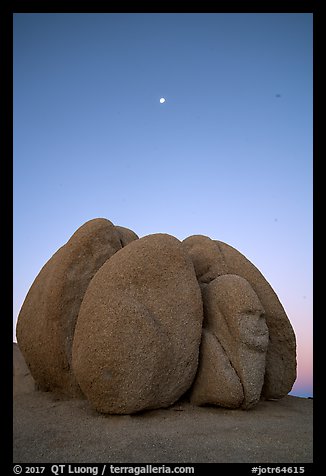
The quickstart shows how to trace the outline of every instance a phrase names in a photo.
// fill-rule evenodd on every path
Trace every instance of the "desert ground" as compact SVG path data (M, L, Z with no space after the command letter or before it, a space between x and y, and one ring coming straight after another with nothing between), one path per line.
M19 350L14 344L13 463L206 463L308 463L313 461L312 452L313 439L312 434L313 399L289 396L277 401L261 401L252 411L230 410L211 406L203 407L193 406L186 401L179 402L169 408L144 412L132 415L104 415L93 410L87 400L66 399L51 393L36 391L26 365L19 354Z

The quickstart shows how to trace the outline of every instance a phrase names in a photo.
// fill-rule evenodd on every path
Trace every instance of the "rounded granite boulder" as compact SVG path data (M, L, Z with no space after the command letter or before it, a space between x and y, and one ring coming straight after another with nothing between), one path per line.
M119 235L121 246L124 247L131 242L139 238L137 234L135 232L128 228L116 225L115 228Z
M196 377L189 393L189 397L192 404L197 405L212 405L221 406L227 408L236 408L240 407L244 399L243 387L240 379L231 363L229 358L219 341L216 335L205 327L203 329L200 350L199 362Z
M24 359L17 344L14 341L13 346L13 396L30 393L36 390L34 379L31 375Z
M225 263L230 274L235 274L244 278L247 280L257 295L264 309L266 322L269 333L269 341L266 358L266 366L262 397L268 399L278 399L283 397L290 392L296 379L296 340L294 331L286 313L274 290L254 264L249 261L244 255L230 245L220 241L216 241Z
M115 227L109 220L99 218L88 221L75 232L66 244L59 249L44 266L34 281L25 299L18 318L16 331L18 344L32 375L41 390L54 391L72 396L82 396L81 392L71 369L71 352L74 330L80 306L86 290L93 276L108 258L121 248L120 236Z
M264 379L266 358L269 336L263 309L258 297L248 282L239 276L230 274L217 277L203 290L204 316L203 328L205 340L201 347L199 371L193 386L191 399L193 403L200 404L210 403L232 408L239 406L243 408L250 408L259 402ZM239 378L241 385L237 385L234 375Z
M227 266L216 242L208 237L201 235L192 235L182 241L182 245L186 250L193 262L197 278L199 283L202 288L218 276L229 273L228 272Z
M198 281L203 292L210 283L219 276L230 274L240 276L248 282L258 297L264 309L266 322L269 333L269 340L266 358L266 365L263 389L261 393L262 398L271 399L281 398L289 393L296 379L296 341L294 332L290 322L275 292L259 270L241 253L231 246L221 241L213 240L206 236L200 235L194 235L185 239L182 244L189 254L194 264Z
M203 316L201 293L192 262L178 239L166 234L154 234L133 241L110 258L95 275L86 292L80 309L74 337L72 356L73 369L80 387L95 409L103 413L124 414L134 413L143 410L170 406L181 397L191 385L196 374Z

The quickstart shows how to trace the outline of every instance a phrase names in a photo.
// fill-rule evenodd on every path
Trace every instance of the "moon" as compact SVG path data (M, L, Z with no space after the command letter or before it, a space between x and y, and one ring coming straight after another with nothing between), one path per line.
M166 101L164 97L161 97L160 100L159 100L162 105L165 101Z

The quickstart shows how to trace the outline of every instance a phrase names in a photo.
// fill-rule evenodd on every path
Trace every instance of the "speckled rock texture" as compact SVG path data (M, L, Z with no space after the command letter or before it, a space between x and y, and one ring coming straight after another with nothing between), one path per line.
M268 329L269 337L266 359L264 382L261 394L261 398L272 399L282 398L291 390L296 378L296 341L294 332L290 322L275 292L258 269L243 255L233 247L221 241L213 240L206 236L200 235L194 235L185 239L182 243L192 259L196 272L197 277L203 293L208 284L219 276L230 274L237 275L245 279L255 292L264 310L264 315Z
M239 275L247 280L257 295L265 311L265 318L269 333L269 341L266 358L266 367L264 383L262 391L262 397L269 399L276 399L281 398L290 392L296 379L296 338L291 324L282 305L273 289L261 273L246 257L233 247L218 240L217 243L221 253L228 268L229 273Z
M71 369L71 352L74 330L81 302L90 281L94 275L107 259L122 247L119 233L109 220L99 218L87 222L76 231L65 245L60 248L44 266L32 285L26 297L19 315L17 326L17 342L33 377L41 389L57 391L73 396L80 396L81 392Z
M257 404L260 399L261 392L264 380L266 351L268 346L269 335L264 315L264 310L256 294L246 280L236 275L224 275L216 278L203 290L204 311L205 319L203 324L206 336L206 341L210 343L210 347L206 345L202 346L200 357L200 369L199 374L200 380L194 382L192 401L197 404L210 403L221 405L221 393L223 397L223 406L249 408ZM224 396L225 390L234 379L230 378L231 372L220 371L221 362L227 360L241 383L241 388L233 386ZM201 388L203 380L211 383L212 388L208 388L207 401L205 401L205 394ZM211 334L215 338L208 340L207 334ZM202 371L206 374L205 379L201 376ZM200 403L197 397L198 393L201 397ZM227 369L224 364L223 369ZM223 351L223 357L220 356Z
M116 225L114 229L118 232L120 241L121 242L121 246L124 247L131 242L139 238L137 234L128 228Z
M132 413L143 410L169 406L179 399L190 386L196 374L203 316L201 294L191 260L177 239L167 234L154 234L134 241L111 257L96 274L88 287L80 310L73 343L73 368L79 384L87 398L98 411L108 413Z
M201 235L194 235L183 240L182 244L191 258L195 268L196 274L199 284L203 287L217 277L224 274L228 274L228 269L220 250L216 242L208 237Z
M221 406L227 408L236 408L240 407L244 399L243 387L240 379L231 363L229 358L215 334L204 327L203 329L198 369L194 383L189 393L191 403L195 405L212 405Z
M33 392L36 388L34 379L32 377L24 359L21 353L17 343L13 343L13 396L21 395Z

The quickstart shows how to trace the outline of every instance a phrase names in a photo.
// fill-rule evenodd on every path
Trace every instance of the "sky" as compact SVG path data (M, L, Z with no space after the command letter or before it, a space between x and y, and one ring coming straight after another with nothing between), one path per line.
M181 240L193 234L200 234L225 242L238 249L260 270L276 292L293 326L297 340L298 377L291 394L301 396L313 396L312 375L312 193L313 129L312 14L304 13L174 13L71 14L48 13L16 13L14 17L14 156L13 160L14 180L14 261L13 336L14 342L17 317L28 290L42 267L82 224L93 218L104 217L116 224L130 228L140 237L154 233L168 233Z

